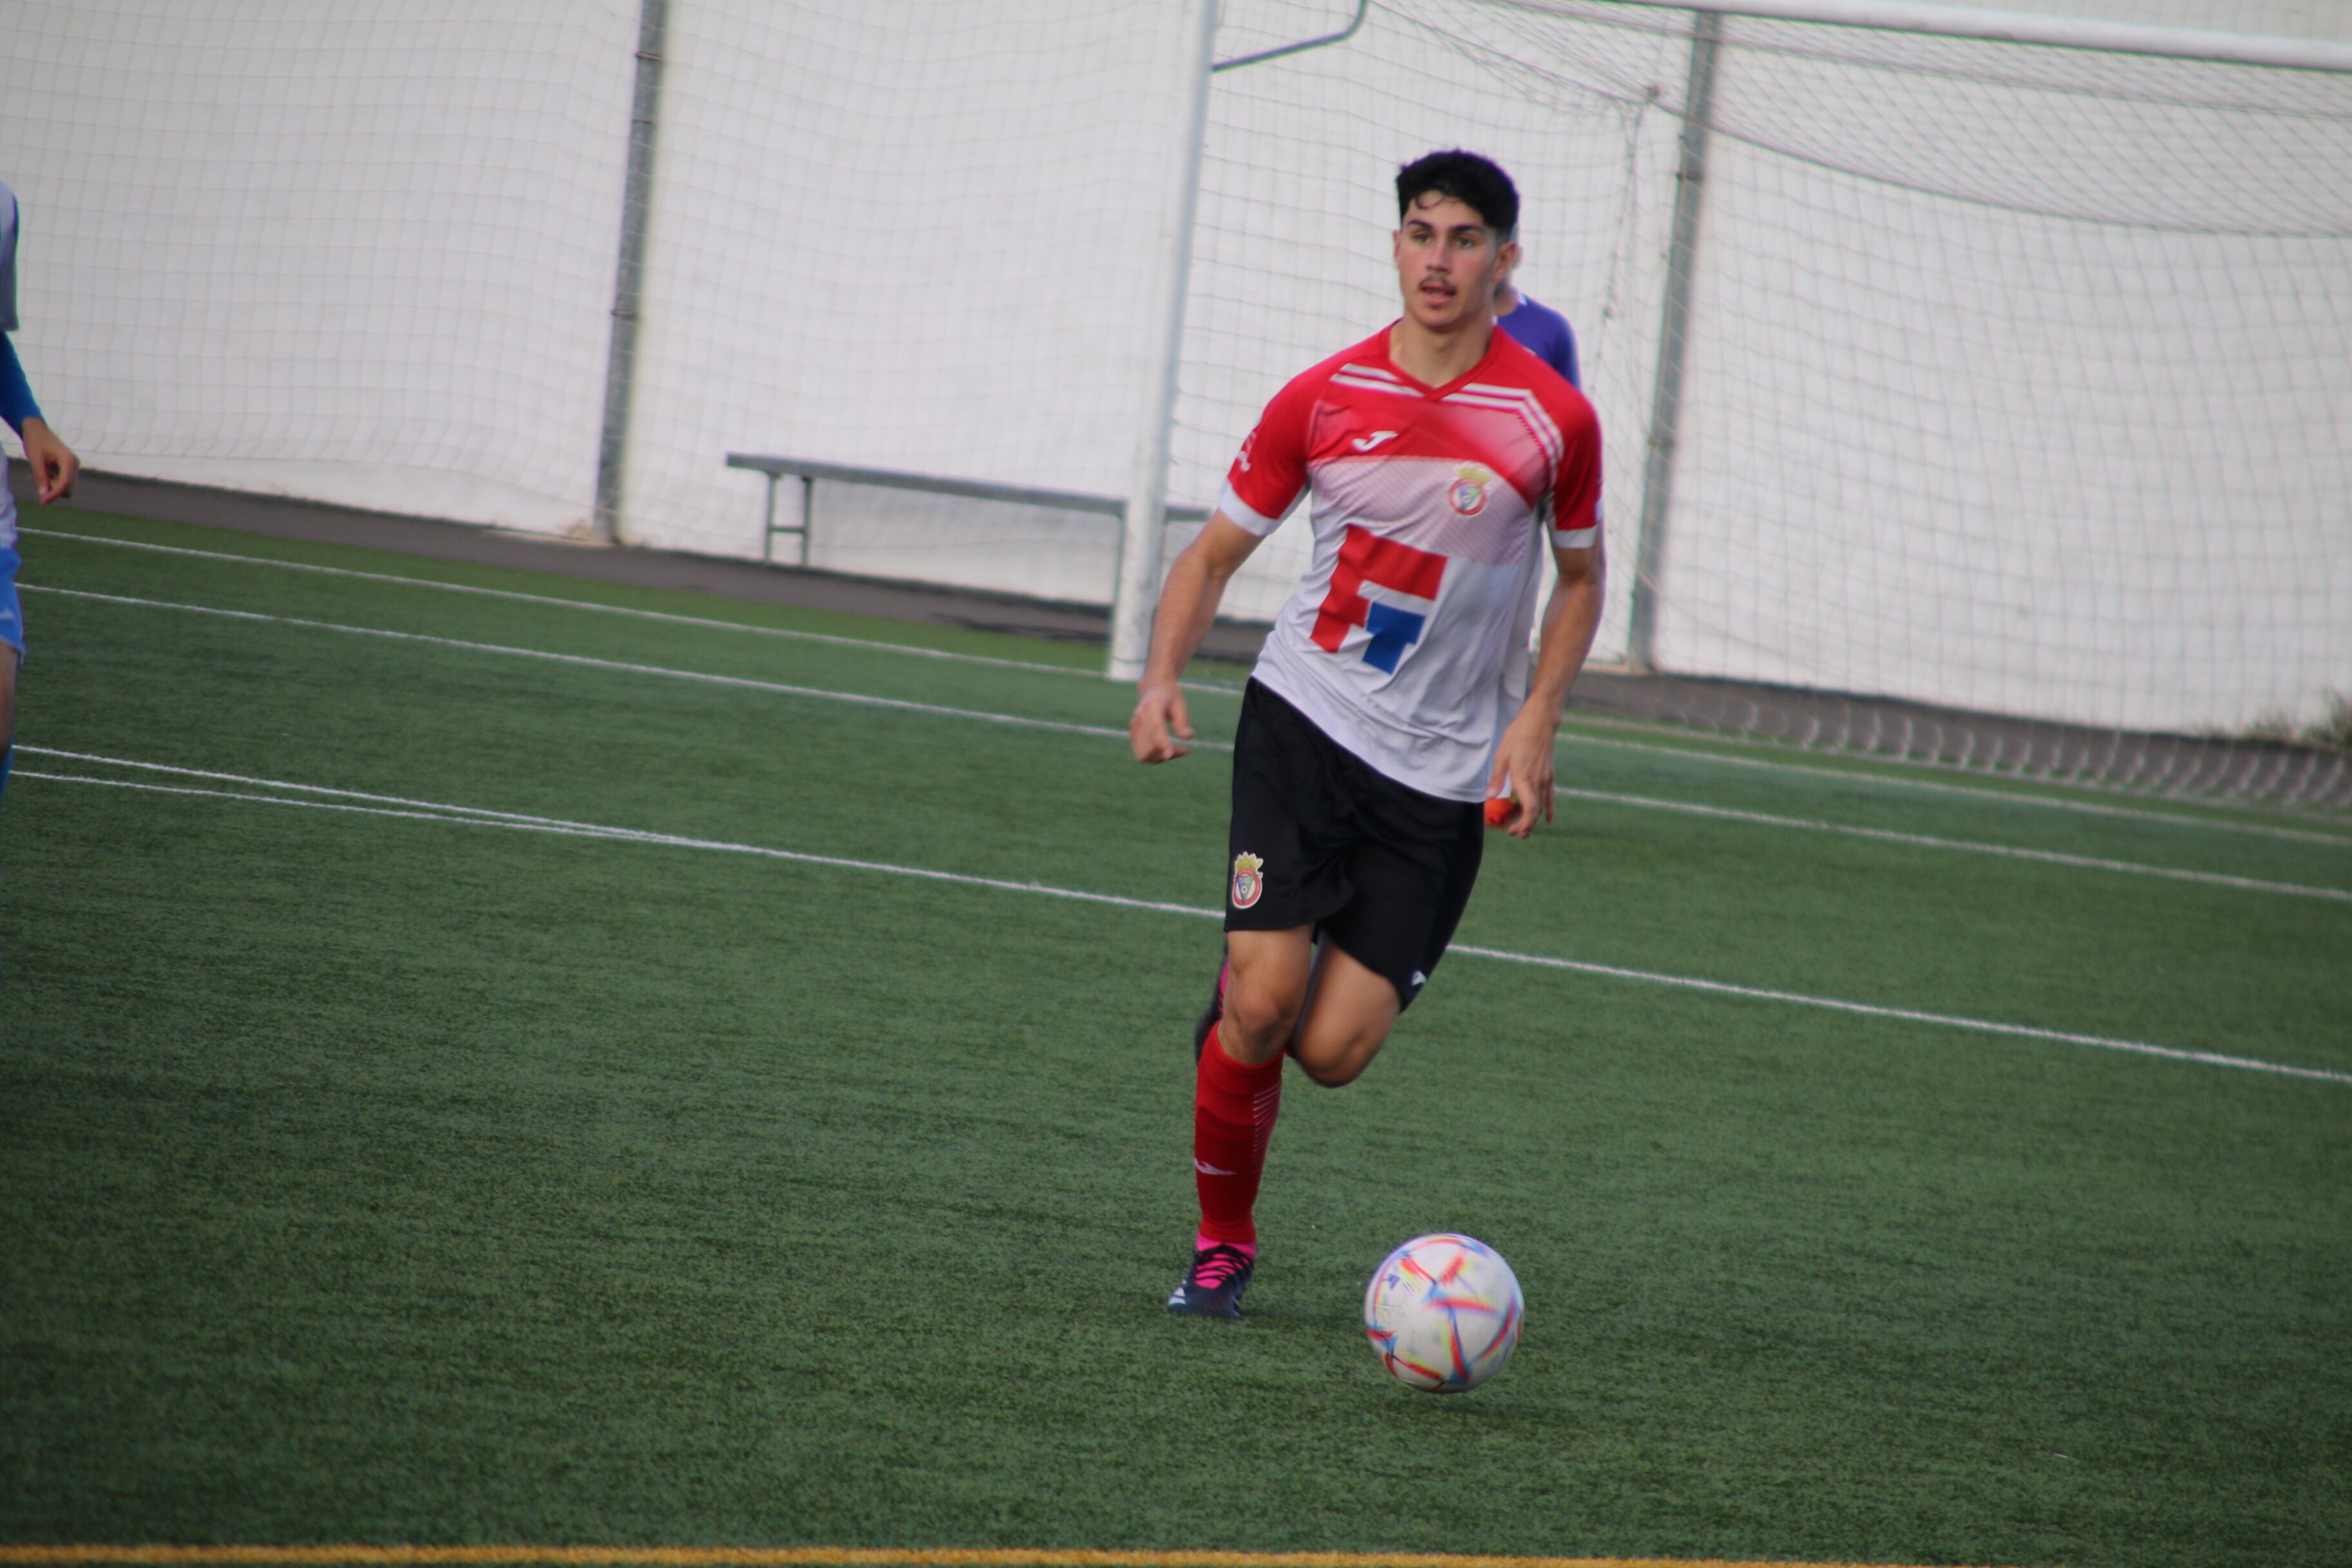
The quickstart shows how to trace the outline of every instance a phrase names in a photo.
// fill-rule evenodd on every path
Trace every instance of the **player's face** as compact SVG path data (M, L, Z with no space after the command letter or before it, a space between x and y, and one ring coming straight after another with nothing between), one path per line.
M1492 315L1494 292L1514 247L1504 244L1474 209L1459 200L1427 192L1413 202L1394 237L1394 254L1406 315L1430 331L1449 332Z

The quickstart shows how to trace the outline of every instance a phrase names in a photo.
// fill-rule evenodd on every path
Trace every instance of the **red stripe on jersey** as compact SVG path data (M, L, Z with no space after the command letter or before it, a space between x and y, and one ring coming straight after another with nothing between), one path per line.
M1446 557L1375 535L1352 523L1347 528L1333 570L1328 594L1318 613L1311 640L1327 651L1338 652L1349 627L1364 626L1371 605L1360 591L1366 581L1422 599L1435 600L1446 563Z

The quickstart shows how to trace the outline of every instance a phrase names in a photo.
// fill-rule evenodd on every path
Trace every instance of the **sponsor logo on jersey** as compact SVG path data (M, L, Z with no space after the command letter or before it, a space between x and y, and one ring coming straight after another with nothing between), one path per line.
M1360 646L1361 661L1392 676L1408 649L1421 639L1429 614L1403 604L1369 598L1363 590L1370 584L1393 596L1427 602L1433 608L1445 570L1446 557L1373 534L1358 524L1348 524L1333 566L1328 595L1319 608L1310 637L1316 646L1338 655L1355 628L1368 634Z
M1370 452L1382 444L1398 437L1399 432L1392 430L1381 430L1355 439L1351 444L1354 449L1360 453Z
M1236 856L1234 864L1231 889L1231 900L1234 909L1248 910L1258 902L1264 891L1262 872L1265 862L1262 858L1245 851Z
M1448 499L1453 510L1463 517L1474 516L1483 510L1488 500L1488 489L1496 478L1492 472L1481 465L1467 462L1457 468L1456 481L1449 490Z

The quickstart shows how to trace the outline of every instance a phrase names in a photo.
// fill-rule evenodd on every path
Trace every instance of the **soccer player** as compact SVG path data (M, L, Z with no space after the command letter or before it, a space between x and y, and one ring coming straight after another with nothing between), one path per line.
M1517 289L1513 273L1506 272L1498 280L1495 302L1496 324L1571 384L1580 389L1578 353L1573 331L1563 315L1532 300Z
M0 417L19 437L42 505L70 494L79 468L73 452L48 429L8 334L18 329L15 286L18 206L12 190L0 183ZM4 794L12 753L14 711L17 670L25 652L24 626L16 580L19 564L16 511L9 487L0 483L0 792Z
M1399 321L1297 377L1276 395L1234 463L1204 532L1169 566L1129 732L1135 757L1151 764L1182 755L1192 734L1179 681L1233 575L1304 494L1310 496L1313 563L1280 614L1245 690L1234 742L1223 967L1195 1037L1194 1165L1201 1214L1192 1263L1168 1303L1171 1311L1234 1319L1258 1255L1253 1212L1288 1054L1316 1083L1337 1088L1362 1073L1438 963L1467 900L1482 858L1486 801L1516 837L1551 817L1556 730L1601 613L1601 437L1591 405L1556 373L1494 325L1495 285L1516 259L1517 192L1501 168L1469 153L1445 151L1401 169L1392 250L1404 311ZM1531 679L1528 647L1547 543L1558 570Z

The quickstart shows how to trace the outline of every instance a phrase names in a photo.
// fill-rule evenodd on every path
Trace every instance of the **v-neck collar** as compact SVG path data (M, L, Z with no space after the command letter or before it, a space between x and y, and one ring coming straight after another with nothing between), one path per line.
M1452 381L1433 388L1402 369L1391 348L1391 334L1401 321L1400 318L1378 333L1375 340L1382 363L1410 387L1422 395L1432 400L1443 400L1477 378L1497 353L1503 333L1498 324L1492 330L1487 350L1471 368Z

